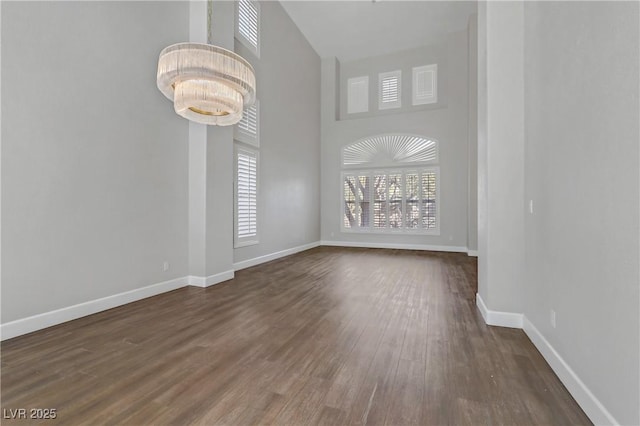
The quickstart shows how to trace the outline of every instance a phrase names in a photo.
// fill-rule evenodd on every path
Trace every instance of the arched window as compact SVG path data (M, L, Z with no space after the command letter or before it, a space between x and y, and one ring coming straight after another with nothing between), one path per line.
M439 185L438 144L436 140L415 135L395 134L387 134L364 138L342 148L342 230L348 232L352 231L386 233L439 234Z

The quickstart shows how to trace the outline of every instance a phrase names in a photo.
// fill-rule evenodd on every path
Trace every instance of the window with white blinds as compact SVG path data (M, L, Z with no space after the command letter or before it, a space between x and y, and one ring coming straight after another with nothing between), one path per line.
M259 148L259 101L256 100L255 104L243 111L243 117L236 125L234 129L234 139L251 145Z
M256 244L259 242L258 235L257 212L258 192L258 152L252 149L236 146L235 151L235 224L234 247L236 248Z
M396 70L398 71L387 72L379 74L379 87L378 104L380 110L384 109L399 108L401 105L401 70Z
M260 51L260 6L258 1L250 0L236 0L236 38L252 51L259 57Z
M412 68L413 89L412 98L412 104L417 105L428 104L437 102L437 64L422 66Z
M381 233L410 233L439 235L439 167L415 169L352 171L342 173L343 210L342 219L342 230Z

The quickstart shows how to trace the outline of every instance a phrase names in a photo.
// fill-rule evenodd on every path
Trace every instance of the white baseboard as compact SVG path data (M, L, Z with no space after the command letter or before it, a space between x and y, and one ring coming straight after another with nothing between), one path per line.
M524 331L573 397L593 423L597 425L620 425L617 421L598 399L593 394L572 369L532 323L525 316L523 325Z
M356 247L363 248L377 248L394 249L417 250L433 251L454 252L459 252L466 253L467 249L466 247L416 244L390 243L380 243L358 242L336 241L324 240L320 242L322 246Z
M170 291L190 285L205 288L234 278L234 271L230 270L206 277L189 276L182 277L133 290L44 313L6 323L0 325L0 341L23 335L86 316Z
M319 246L321 242L317 241L315 242L303 245L280 251L266 255L261 256L243 261L238 262L233 264L234 270L237 271L264 263L297 253L303 251L311 249Z
M63 308L6 323L0 325L0 340L5 340L66 322L143 299L180 288L185 287L187 283L186 277L182 277L133 290Z
M584 411L592 422L597 425L619 425L615 418L609 412L582 381L569 365L551 345L531 322L525 316L524 321L524 331L535 346L540 352L551 368L558 376L569 392Z
M488 309L481 296L476 294L476 303L485 321L489 325L523 329L526 334L579 405L594 424L599 425L616 425L620 424L587 387L567 363L531 322L523 314L495 311Z
M222 282L230 280L234 278L234 270L229 270L223 272L205 277L193 276L187 276L188 285L193 286L205 288Z
M489 310L478 292L476 294L476 304L482 315L487 325L497 326L513 328L523 328L523 314Z
M473 250L467 249L467 255L471 257L478 257L478 252L477 250Z

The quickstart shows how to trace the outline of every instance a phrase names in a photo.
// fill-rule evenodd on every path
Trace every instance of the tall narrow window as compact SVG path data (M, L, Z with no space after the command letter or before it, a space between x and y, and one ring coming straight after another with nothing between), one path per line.
M410 172L405 175L406 181L405 179L406 188L405 197L406 203L405 210L406 218L405 222L408 229L418 229L420 226L420 209L419 203L420 199L419 174L416 172Z
M392 173L388 175L389 185L389 227L392 229L399 229L403 228L403 219L402 215L403 207L402 208L403 200L403 192L402 173Z
M379 85L378 106L380 110L384 109L399 108L401 105L401 70L396 70L398 71L387 72L379 74Z
M357 209L358 217L358 223L359 227L364 228L368 228L370 225L370 178L367 174L358 176L357 185L358 210Z
M387 174L379 174L375 173L373 179L373 199L374 203L373 210L373 226L377 229L383 229L387 228L388 207L387 198Z
M259 57L260 55L260 5L258 1L250 0L236 0L236 38Z
M429 171L422 174L421 189L421 212L420 216L422 219L422 227L425 229L436 229L437 227L437 181L437 171Z
M347 229L357 228L356 197L356 177L349 175L345 175L343 181L344 217L343 227Z
M258 196L258 155L257 151L250 149L236 146L235 153L235 178L235 230L234 247L241 247L256 244L258 243L257 204Z
M255 104L244 110L242 119L237 123L234 129L234 139L251 145L259 148L259 101L256 100Z

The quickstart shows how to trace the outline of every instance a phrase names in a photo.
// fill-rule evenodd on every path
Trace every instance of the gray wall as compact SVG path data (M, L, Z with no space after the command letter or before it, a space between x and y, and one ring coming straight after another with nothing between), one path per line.
M468 63L467 31L451 33L445 43L388 55L340 64L340 77L336 77L337 62L334 57L322 60L322 240L377 244L413 244L467 247L468 167ZM441 235L392 235L366 234L341 232L341 147L361 138L382 133L411 133L437 139L440 143L441 213ZM336 120L336 92L343 93L347 78L369 74L370 87L373 91L370 95L370 113L357 114L353 116L342 114L343 120ZM425 65L438 62L438 104L414 109L411 105L410 83L412 66ZM403 69L403 109L377 112L377 90L378 72L394 70L399 68ZM342 98L340 111L346 111L346 101ZM336 91L336 83L344 87Z
M320 61L318 56L278 2L261 2L261 36L260 59L236 40L236 52L249 60L255 68L257 81L257 96L260 102L260 126L259 203L258 211L259 244L235 249L234 261L239 262L306 244L320 241Z
M534 214L525 216L527 275L524 311L526 316L540 331L620 424L640 424L639 353L640 323L639 300L639 122L639 4L635 2L525 2L525 127L526 131L525 184L527 199L534 199ZM557 312L557 327L550 327L550 309Z
M348 62L340 62L339 113L340 120L344 120L386 115L393 115L398 113L447 108L449 87L449 81L451 77L448 61L448 43L444 42L418 48L400 51L386 55L366 58ZM412 106L412 68L416 66L428 65L438 64L437 97L437 103ZM380 110L378 104L378 95L379 73L401 70L401 106L397 108ZM369 76L369 112L347 114L347 82L349 78L364 76ZM443 37L446 41L449 37Z
M187 275L187 122L174 113L172 104L156 89L155 76L159 51L165 46L188 38L188 4L184 2L2 2L2 277L2 323ZM162 262L170 261L170 270L163 273Z

